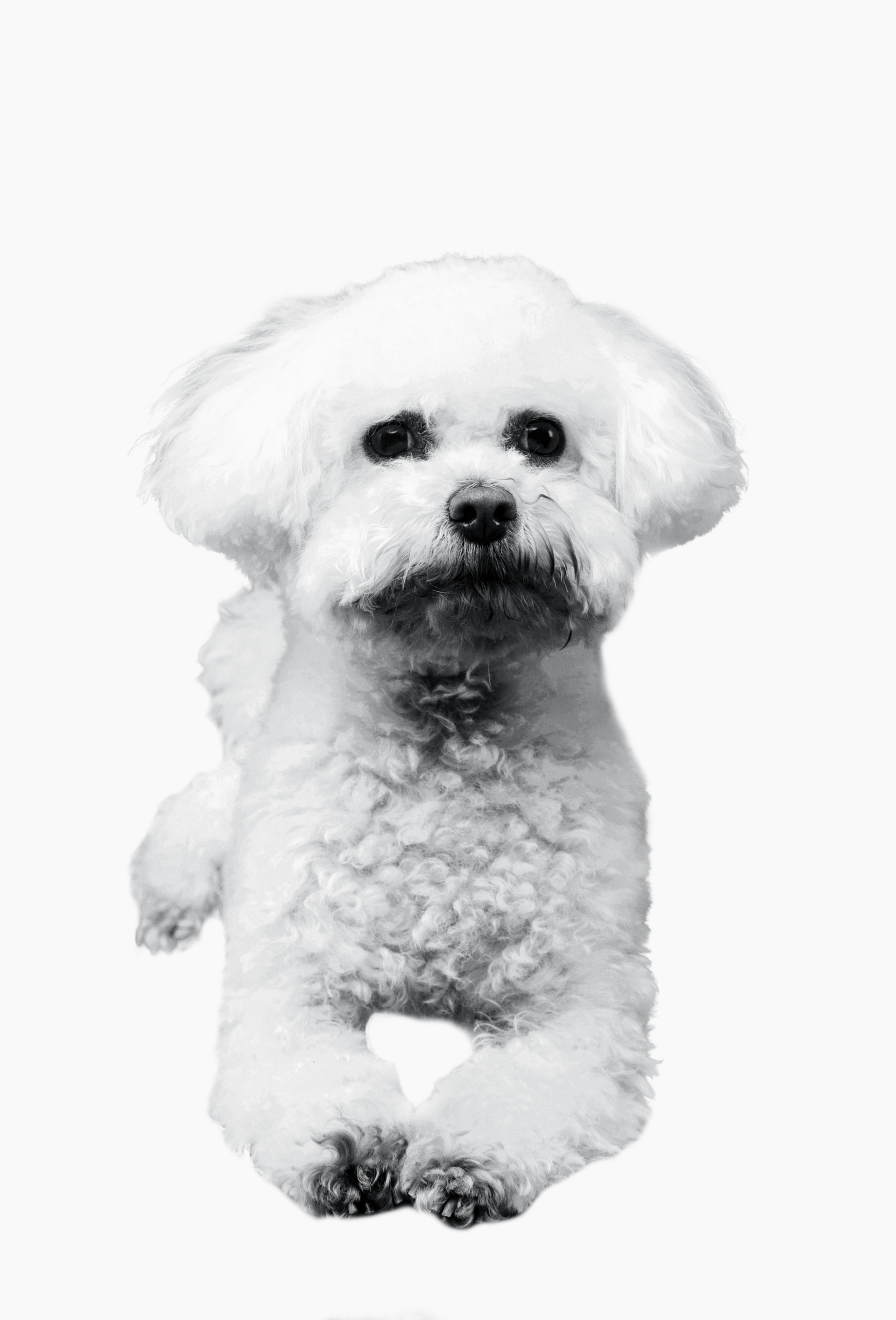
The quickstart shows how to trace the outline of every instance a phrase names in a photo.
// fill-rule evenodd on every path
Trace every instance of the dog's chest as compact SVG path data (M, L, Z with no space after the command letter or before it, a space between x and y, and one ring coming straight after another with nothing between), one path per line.
M266 789L250 802L256 858L262 847L271 865L265 894L245 895L252 906L272 917L278 908L292 955L300 959L309 993L371 1007L476 1014L482 1002L503 1002L563 976L569 948L582 938L582 928L627 920L626 882L618 872L619 841L575 762L565 762L538 744L509 752L483 737L445 742L436 755L388 738L357 744L346 735L324 754L307 752L271 758Z
M313 785L307 778L296 788L294 824L302 843L296 854L295 876L303 907L329 912L350 926L424 946L475 912L483 927L514 929L527 923L538 906L558 904L567 892L571 862L569 830L574 816L578 825L586 803L571 771L531 749L511 755L482 741L450 747L438 758L419 758L413 749L382 746L373 757L337 750L326 765L319 765Z

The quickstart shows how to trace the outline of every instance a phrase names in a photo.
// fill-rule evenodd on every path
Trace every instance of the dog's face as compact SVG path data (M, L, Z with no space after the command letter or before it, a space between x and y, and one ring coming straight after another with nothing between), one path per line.
M329 438L338 460L322 474L317 509L286 568L285 581L296 610L313 623L335 616L370 634L389 630L419 653L456 649L472 656L518 643L526 648L563 645L572 634L608 625L622 609L638 563L637 541L612 502L612 465L607 436L595 424L596 399L586 403L560 381L541 380L508 361L493 365L492 380L474 380L475 362L437 383L410 381L399 397L385 398L363 387L321 409L320 434Z
M711 527L737 496L742 472L726 414L709 387L688 361L614 310L579 304L561 282L520 259L482 261L446 260L393 270L372 284L330 300L284 305L240 344L202 361L172 393L146 480L169 521L193 539L224 549L251 571L276 569L293 609L315 627L346 626L367 633L385 630L419 652L452 648L470 655L517 644L530 648L563 646L570 636L610 626L624 608L642 550L685 540Z

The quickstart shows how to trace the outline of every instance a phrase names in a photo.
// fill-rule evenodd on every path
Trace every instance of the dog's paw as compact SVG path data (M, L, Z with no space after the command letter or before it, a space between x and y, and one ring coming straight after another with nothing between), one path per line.
M419 1209L435 1214L454 1227L465 1228L477 1223L512 1218L526 1208L532 1197L521 1194L523 1189L512 1184L519 1179L512 1180L498 1171L488 1169L474 1159L460 1156L423 1167L405 1184L406 1190Z
M345 1217L370 1214L391 1209L409 1199L400 1188L400 1170L407 1144L406 1138L398 1132L383 1133L378 1129L354 1128L329 1134L317 1143L332 1153L333 1159L306 1170L288 1191L312 1213L321 1216Z
M143 945L152 953L167 952L188 947L198 936L208 913L203 910L171 906L142 913L135 937L137 945Z

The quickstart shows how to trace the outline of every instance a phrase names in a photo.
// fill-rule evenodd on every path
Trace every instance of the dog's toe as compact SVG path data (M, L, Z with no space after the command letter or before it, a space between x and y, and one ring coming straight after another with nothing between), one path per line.
M409 1199L400 1189L399 1176L401 1163L407 1144L406 1139L398 1132L384 1134L378 1129L367 1130L355 1129L329 1134L318 1143L334 1153L334 1159L306 1170L291 1191L315 1215L344 1217L377 1213L404 1203Z
M470 1158L461 1157L422 1169L407 1190L418 1208L437 1215L453 1227L464 1228L480 1222L503 1220L519 1214L527 1202L521 1199L500 1176Z
M135 937L137 945L143 945L153 953L161 951L167 952L186 947L198 937L206 914L192 909L170 907L163 910L156 910L143 916L138 926Z

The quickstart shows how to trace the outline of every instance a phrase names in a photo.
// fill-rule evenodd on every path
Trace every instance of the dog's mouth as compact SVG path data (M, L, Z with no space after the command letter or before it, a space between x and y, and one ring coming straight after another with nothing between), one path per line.
M588 602L579 580L579 566L574 554L559 563L555 556L529 557L502 546L480 548L468 546L454 562L410 568L380 589L358 598L348 607L355 615L412 641L456 639L486 648L518 638L563 645L590 612Z

